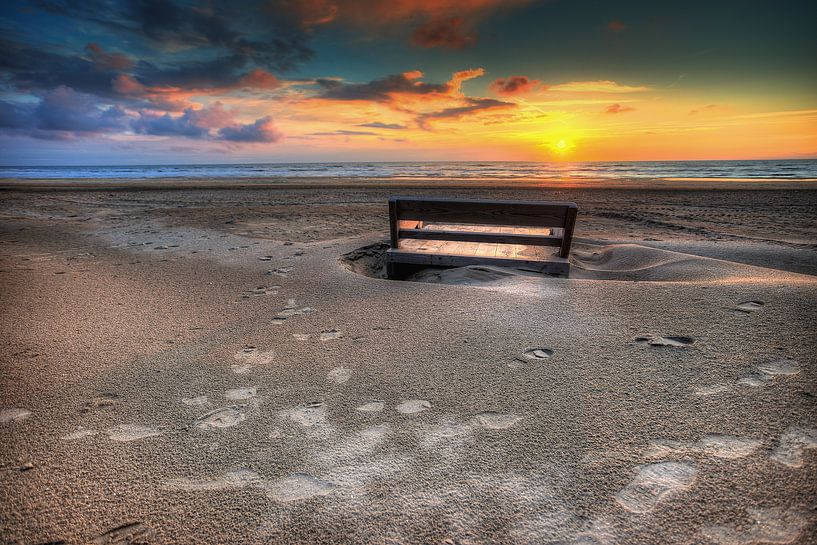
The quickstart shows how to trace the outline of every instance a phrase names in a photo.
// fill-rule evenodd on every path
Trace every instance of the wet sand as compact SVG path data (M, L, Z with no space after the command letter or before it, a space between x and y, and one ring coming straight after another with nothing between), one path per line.
M331 180L312 188L300 180L234 189L188 181L173 189L156 189L156 182L73 188L0 183L0 279L2 343L0 386L0 543L814 543L817 488L817 306L817 188L806 182L754 182L748 187L696 181L649 184L623 181L596 186L513 182L491 186L471 183ZM423 282L389 281L360 274L373 268L342 256L387 238L387 196L394 194L573 200L580 206L571 278L561 279L478 268L430 272Z

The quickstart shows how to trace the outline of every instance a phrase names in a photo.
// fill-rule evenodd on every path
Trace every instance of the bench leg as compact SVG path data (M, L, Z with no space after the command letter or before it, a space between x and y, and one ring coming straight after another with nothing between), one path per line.
M393 262L389 261L386 264L386 278L391 279L397 279L397 264Z

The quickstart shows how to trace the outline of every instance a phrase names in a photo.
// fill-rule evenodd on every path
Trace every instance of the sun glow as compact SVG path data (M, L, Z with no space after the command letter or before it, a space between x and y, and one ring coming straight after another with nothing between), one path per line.
M569 138L561 137L557 137L544 144L553 154L559 157L563 157L570 153L576 146L574 141Z

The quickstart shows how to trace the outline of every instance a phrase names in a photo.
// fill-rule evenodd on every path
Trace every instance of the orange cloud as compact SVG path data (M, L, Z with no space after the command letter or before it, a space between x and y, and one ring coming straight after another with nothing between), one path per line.
M620 32L626 29L627 27L623 22L614 19L610 21L607 25L608 30L615 32Z
M490 85L490 89L499 95L509 96L528 93L542 86L542 82L534 79L530 79L526 76L512 76L507 78L501 78L497 79Z
M266 71L261 69L256 69L243 76L238 82L237 87L247 88L266 89L268 90L280 88L281 84L280 80L273 75Z
M692 116L702 114L711 114L724 113L728 113L732 110L728 106L717 104L712 103L692 110L688 114Z
M627 106L623 106L620 104L616 103L607 107L604 111L604 113L611 114L616 114L628 112L635 111L635 108Z

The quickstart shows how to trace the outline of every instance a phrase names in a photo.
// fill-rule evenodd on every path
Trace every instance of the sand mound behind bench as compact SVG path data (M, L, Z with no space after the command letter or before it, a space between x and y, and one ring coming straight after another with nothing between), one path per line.
M637 244L618 244L603 246L582 245L575 247L571 257L571 278L606 280L673 282L722 280L736 276L745 277L758 276L759 268L736 263L642 246Z

